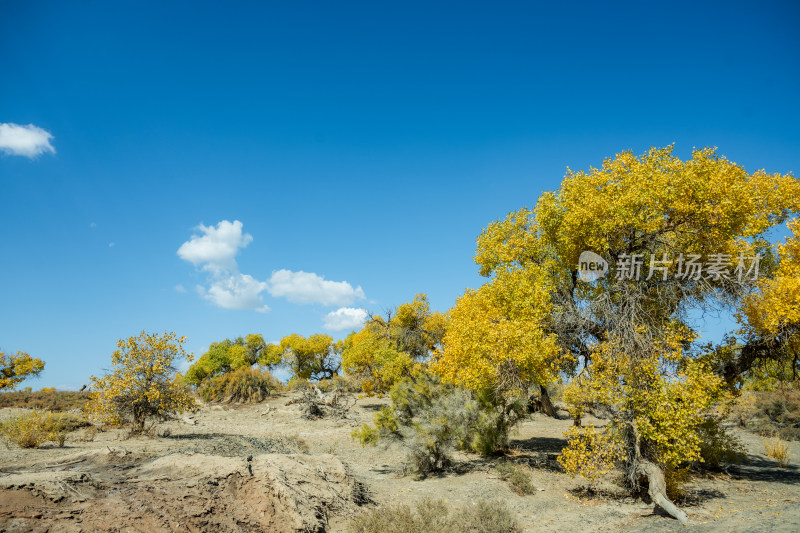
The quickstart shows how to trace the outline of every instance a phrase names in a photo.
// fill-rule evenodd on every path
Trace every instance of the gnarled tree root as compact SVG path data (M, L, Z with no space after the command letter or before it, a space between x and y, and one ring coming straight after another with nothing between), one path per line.
M688 518L687 514L675 505L666 495L666 485L663 473L657 465L648 461L641 461L637 466L637 472L642 475L646 476L648 480L648 494L653 502L684 525L688 525Z

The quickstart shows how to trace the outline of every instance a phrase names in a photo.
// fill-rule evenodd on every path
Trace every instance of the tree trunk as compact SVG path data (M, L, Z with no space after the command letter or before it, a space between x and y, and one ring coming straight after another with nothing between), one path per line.
M666 484L662 470L659 466L644 458L641 452L641 443L638 431L632 418L628 418L624 435L627 447L628 458L627 463L627 472L630 484L633 489L639 491L639 478L643 476L647 478L648 484L648 493L653 503L681 522L684 526L688 524L688 517L685 512L678 508L666 495Z
M688 517L685 512L676 506L666 495L666 485L663 473L659 467L655 464L645 460L641 460L635 467L638 474L645 476L648 480L648 493L653 503L657 505L684 525L688 525Z
M542 412L551 417L556 418L556 412L553 406L546 388L543 384L540 388L540 394L541 408Z
M556 413L546 389L544 386L540 386L540 396L537 398L532 398L529 403L529 408L530 412L540 412L556 419Z

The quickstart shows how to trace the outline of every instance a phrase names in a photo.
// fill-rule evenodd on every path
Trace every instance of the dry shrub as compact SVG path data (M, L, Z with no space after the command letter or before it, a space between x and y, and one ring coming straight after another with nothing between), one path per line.
M286 385L287 390L292 391L302 391L307 389L311 387L311 383L309 380L295 376L292 376Z
M337 376L332 377L319 380L316 385L323 393L327 393L335 391L355 393L363 390L359 381L348 376Z
M740 396L736 399L731 408L730 414L730 418L741 427L747 427L748 422L755 416L758 392L756 392L747 390L742 392Z
M375 426L364 424L350 435L361 441L362 445L373 444L383 438L399 440L408 448L407 462L412 471L421 476L445 470L452 462L452 450L457 449L475 452L484 455L491 455L507 450L509 431L524 415L526 403L521 399L503 404L490 392L476 393L442 382L438 377L422 373L413 378L405 378L395 383L390 392L392 404L381 409L374 417Z
M241 367L235 371L213 377L206 381L198 391L202 399L207 402L236 403L257 403L263 401L274 392L282 390L283 386L270 372L245 367Z
M306 454L310 453L310 447L306 441L297 434L286 436L286 440L290 441L296 445L299 449L301 451Z
M508 482L512 490L519 495L528 495L533 493L535 489L531 481L531 473L529 468L525 466L516 464L509 462L502 462L494 468L502 480Z
M75 440L79 442L91 442L95 439L98 432L101 432L96 425L90 425L76 436Z
M440 533L462 533L466 532L485 533L514 533L522 530L512 514L501 502L481 500L472 505L450 506L440 500L422 500L413 507L406 504L380 507L363 512L351 522L348 529L349 533L427 533L433 531Z
M779 390L777 391L747 391L742 395L733 411L736 421L742 426L757 433L773 435L777 435L787 440L800 440L800 390Z
M23 448L35 448L48 441L52 441L62 447L68 433L82 427L89 425L86 419L74 414L64 413L56 413L40 410L35 410L29 413L12 418L0 423L0 431L7 440Z
M89 398L89 392L65 391L57 391L54 389L43 389L40 391L34 392L27 390L0 393L0 408L5 407L12 407L36 409L55 411L68 411L74 409L82 409Z
M344 386L336 383L330 386L327 393L318 387L317 383L309 383L300 388L301 396L298 401L300 403L304 418L311 420L326 417L326 416L340 419L347 418L350 410L356 402L355 398L344 390Z
M769 439L765 438L763 440L767 456L776 460L779 466L783 468L787 467L789 464L790 454L787 442L778 437L774 437Z

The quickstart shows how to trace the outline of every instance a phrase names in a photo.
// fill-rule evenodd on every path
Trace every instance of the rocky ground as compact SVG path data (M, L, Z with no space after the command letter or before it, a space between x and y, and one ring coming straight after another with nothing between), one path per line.
M87 428L71 434L63 448L47 445L37 450L0 446L0 532L45 531L345 531L352 517L366 507L435 498L456 504L469 504L481 499L501 499L516 516L525 531L579 531L583 533L613 531L800 531L800 445L792 443L792 465L783 469L767 456L759 436L736 430L748 450L748 461L723 473L690 479L681 505L691 518L688 529L642 502L625 497L615 485L606 482L590 492L583 481L559 473L555 460L571 422L535 415L513 434L511 460L531 466L535 491L532 495L517 496L493 469L497 461L461 453L452 472L419 480L403 471L405 449L399 444L362 448L349 434L387 401L374 398L359 398L346 419L303 419L296 393L285 393L258 405L230 407L206 406L187 419L165 423L158 431L163 436L127 438L124 430L99 431L92 440L85 439ZM20 410L2 409L0 417L10 416Z

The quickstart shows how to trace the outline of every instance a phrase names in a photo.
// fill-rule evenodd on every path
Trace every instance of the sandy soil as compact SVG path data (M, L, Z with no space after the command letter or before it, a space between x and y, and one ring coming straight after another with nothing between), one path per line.
M365 506L438 498L467 505L480 499L499 498L516 514L525 531L579 531L583 533L621 531L710 531L759 532L800 531L800 445L791 443L792 465L783 469L766 456L761 437L736 430L748 449L748 461L721 474L695 478L686 485L686 496L680 504L690 517L689 528L653 510L653 506L625 497L609 482L590 494L583 481L559 473L555 460L571 422L534 415L513 433L511 460L530 465L536 492L518 497L494 472L496 461L460 453L452 472L419 480L402 472L405 450L400 444L362 448L349 434L363 422L368 422L386 400L360 398L346 419L303 419L299 404L285 405L296 396L288 392L257 405L231 407L207 406L191 416L191 421L172 421L161 426L170 436L126 438L124 430L101 431L90 443L77 440L83 430L74 433L63 448L47 446L29 450L0 446L0 531L345 531L349 520ZM13 415L18 410L2 409L0 417Z

